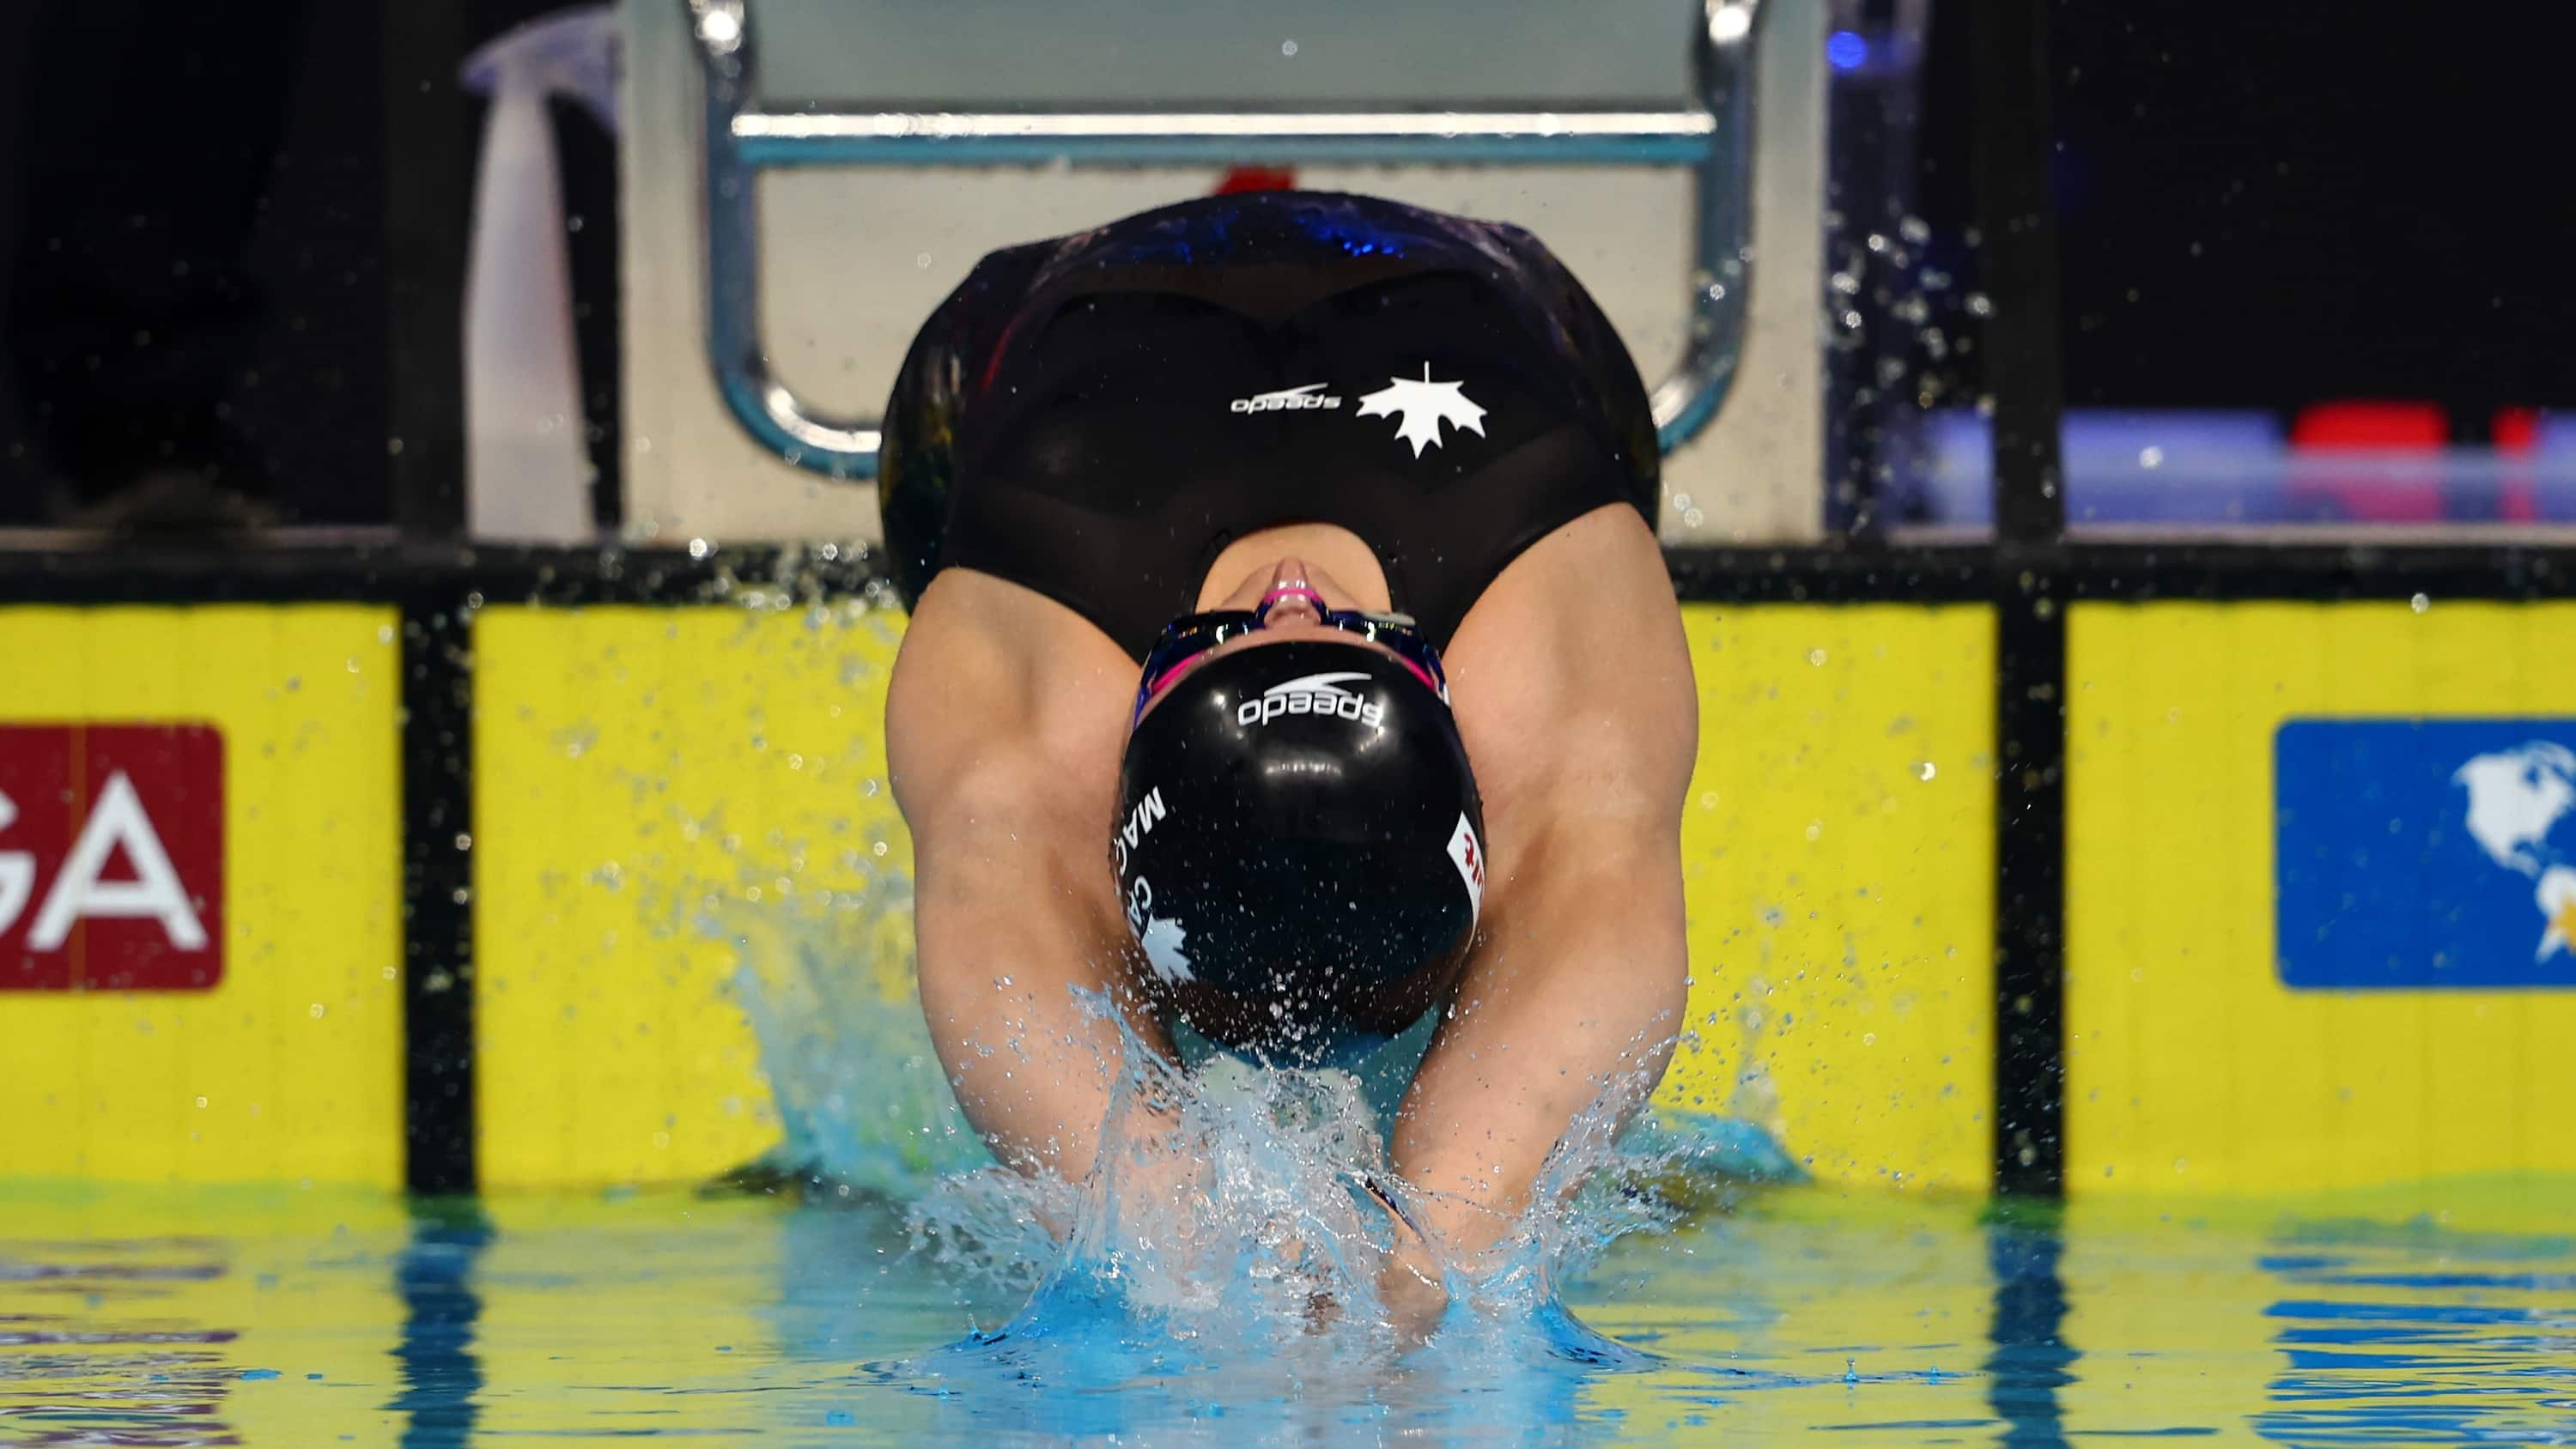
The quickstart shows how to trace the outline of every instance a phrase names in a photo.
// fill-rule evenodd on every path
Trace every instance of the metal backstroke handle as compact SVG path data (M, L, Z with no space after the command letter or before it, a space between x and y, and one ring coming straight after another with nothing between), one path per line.
M1651 390L1652 412L1667 454L1714 417L1734 378L1743 340L1755 151L1753 77L1762 0L1704 0L1693 38L1693 72L1702 108L1673 111L1582 109L1552 111L848 113L796 107L771 112L754 105L754 53L746 0L683 0L704 70L709 359L722 397L751 435L791 463L837 478L873 479L881 437L877 421L820 417L772 374L760 339L756 178L763 169L810 166L1111 166L1292 163L1688 166L1695 176L1690 336L1679 366Z

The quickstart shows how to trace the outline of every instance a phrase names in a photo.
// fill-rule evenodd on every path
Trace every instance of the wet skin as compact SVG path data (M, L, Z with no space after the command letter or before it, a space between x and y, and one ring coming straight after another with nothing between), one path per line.
M1458 725L1484 800L1489 871L1483 918L1454 1001L1401 1105L1392 1149L1395 1169L1426 1196L1417 1222L1434 1243L1407 1242L1381 1281L1398 1321L1424 1328L1441 1308L1434 1261L1470 1262L1518 1220L1550 1151L1586 1108L1634 1109L1662 1073L1681 1019L1686 973L1678 824L1699 732L1690 663L1661 550L1635 510L1613 505L1575 519L1526 551L1480 596L1443 655ZM1165 1052L1169 1041L1134 989L1142 963L1126 927L1106 846L1138 666L1090 622L1032 590L955 568L939 574L913 613L888 696L888 742L894 792L916 842L919 988L936 1050L969 1118L1007 1165L1078 1181L1092 1171L1123 1049L1116 1029L1079 1008L1076 987L1116 1000L1139 1039ZM1276 587L1301 579L1332 608L1388 609L1384 577L1366 544L1340 528L1294 524L1237 539L1210 568L1197 608L1251 607ZM1331 634L1294 595L1275 605L1267 628L1222 650Z

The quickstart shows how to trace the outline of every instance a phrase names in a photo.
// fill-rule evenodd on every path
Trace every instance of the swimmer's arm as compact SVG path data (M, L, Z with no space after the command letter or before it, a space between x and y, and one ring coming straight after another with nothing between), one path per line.
M953 571L934 583L907 632L888 699L887 732L891 778L915 847L918 987L934 1047L970 1123L1007 1167L1078 1182L1092 1170L1110 1090L1125 1061L1116 1025L1080 1007L1076 992L1115 996L1130 945L1105 857L1115 778L1101 764L1116 758L1130 666L1104 639L1097 660L1063 648L1024 658L1027 622L1009 613L1004 585ZM1156 1041L1151 1020L1130 1011L1129 1020Z
M914 823L917 871L915 912L919 993L935 1051L969 1121L1005 1166L1079 1182L1090 1170L1123 1047L1113 1023L1081 1007L1076 992L1109 998L1125 928L1088 880L1107 871L1097 862L1099 830L1078 830L1048 819L1044 807L1005 780L988 778L968 785Z
M1449 656L1460 727L1485 798L1489 870L1481 935L1456 999L1403 1105L1393 1146L1396 1169L1426 1199L1424 1227L1463 1268L1505 1235L1527 1209L1550 1153L1579 1120L1613 1126L1642 1102L1659 1079L1681 1020L1687 975L1679 825L1701 734L1689 652L1657 542L1632 511L1609 507L1576 521L1512 564L1461 628ZM1413 1278L1426 1257L1419 1249L1393 1263L1383 1281L1398 1312L1436 1319L1446 1296Z
M1445 1021L1401 1108L1394 1145L1395 1166L1418 1195L1420 1226L1440 1243L1435 1257L1408 1242L1384 1280L1392 1310L1436 1318L1446 1299L1417 1277L1437 1277L1436 1256L1469 1267L1525 1214L1550 1153L1580 1118L1607 1133L1648 1097L1669 1060L1684 1001L1687 969L1678 839L1671 829L1577 828L1555 830L1507 882L1452 1019Z

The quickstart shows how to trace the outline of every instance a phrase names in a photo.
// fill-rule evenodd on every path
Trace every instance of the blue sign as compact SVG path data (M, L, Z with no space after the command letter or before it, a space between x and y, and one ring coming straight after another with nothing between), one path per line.
M2280 979L2294 989L2443 989L2576 988L2576 747L2576 718L2504 720L2297 719L2283 723L2275 735L2276 948Z

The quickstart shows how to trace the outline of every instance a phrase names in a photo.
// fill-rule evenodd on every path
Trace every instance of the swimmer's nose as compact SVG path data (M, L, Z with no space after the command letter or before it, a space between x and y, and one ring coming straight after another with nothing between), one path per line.
M1267 611L1263 622L1270 627L1285 624L1316 624L1321 622L1322 602L1309 583L1306 567L1299 558L1282 558L1274 569L1270 585L1264 596Z

